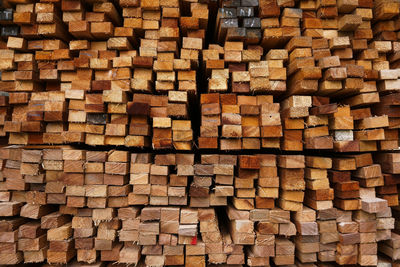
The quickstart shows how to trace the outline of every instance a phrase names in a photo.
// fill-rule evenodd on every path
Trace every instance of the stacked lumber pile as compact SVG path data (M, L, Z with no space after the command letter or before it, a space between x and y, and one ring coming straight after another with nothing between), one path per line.
M319 251L319 242L318 225L316 221L316 214L315 210L306 207L301 211L295 212L295 220L294 218L299 235L295 237L296 252L296 256L301 263L313 262L317 262L317 254Z
M88 266L124 265L153 266L332 266L337 265L400 266L400 210L398 185L400 181L400 63L400 3L395 0L224 0L220 1L128 0L111 1L51 0L2 0L0 7L0 265L22 264Z
M319 250L317 256L318 261L326 263L327 262L336 262L337 247L337 243L339 239L337 224L338 219L341 212L335 208L331 208L329 209L323 209L317 211L316 221L318 225L319 241Z
M38 219L37 221L31 221L24 224L19 227L18 232L18 250L23 251L23 258L25 263L43 262L46 260L48 247L46 229L41 227L41 223Z
M167 96L163 95L151 95L136 93L133 96L133 101L128 103L128 114L131 114L131 120L129 126L129 134L125 138L125 145L129 146L144 147L148 147L150 142L148 137L152 135L152 145L153 149L164 149L189 150L192 148L193 133L192 121L190 119L190 113L188 105L191 95L187 92L169 91ZM151 127L148 121L152 122Z
M203 263L247 264L251 266L269 265L272 261L277 265L320 262L333 262L344 264L377 265L377 242L391 242L395 221L387 201L374 195L374 188L357 181L347 179L360 177L360 181L375 179L366 177L377 175L377 164L356 167L371 160L371 154L338 158L315 157L311 156L262 154L252 155L203 155L197 165L193 154L162 154L136 153L114 150L109 152L82 150L66 147L38 149L34 147L10 147L1 149L4 179L0 207L4 232L0 235L5 245L1 251L7 260L1 263L18 263L47 262L57 264L70 262L74 257L80 262L117 261L123 263L136 264L142 259L146 265L182 265L195 260ZM329 177L333 182L333 190L326 181ZM333 191L335 195L336 208L332 207ZM211 206L226 206L225 211ZM382 253L388 253L383 244ZM275 207L275 198L280 208Z
M208 49L202 49L203 73L208 81L208 92L256 93L255 92L261 93L278 94L286 91L286 70L284 64L288 58L288 52L284 49L271 49L265 56L262 47L254 45L247 45L239 41L228 41L222 46L210 43ZM229 84L227 79L231 79Z
M2 244L0 254L2 257L1 264L5 264L10 265L17 264L23 261L24 257L22 252L18 250L18 242L19 238L18 235L19 231L19 227L27 221L24 218L20 217L13 218L11 217L1 221L1 226L0 239ZM15 202L4 203L2 202L0 206L1 208L1 216L11 216L18 215L20 209L21 203Z
M179 4L155 5L150 1L139 3L121 3L123 19L112 2L94 3L86 7L79 1L64 1L61 6L51 3L17 4L12 22L21 26L21 37L9 37L2 53L5 59L2 63L2 90L11 93L1 96L1 106L8 106L10 110L1 111L4 119L2 135L9 133L8 144L47 144L84 143L90 145L111 145L141 147L149 147L151 136L154 149L165 149L190 150L193 137L189 104L194 101L197 89L196 78L196 70L199 64L199 52L202 48L208 23L208 9L206 4L192 3L190 15L178 23L180 17ZM168 94L168 98L135 95L130 92L140 92ZM57 39L55 40L30 40L37 34ZM181 38L178 26L187 27ZM141 36L139 44L133 36ZM152 133L149 124L154 128Z
M303 209L305 182L304 178L305 172L305 157L302 155L280 155L278 164L279 168L279 176L280 180L279 182L281 190L279 200L280 207L285 210L294 211L298 211Z
M305 171L305 180L306 184L305 201L306 205L317 211L322 210L330 210L333 206L332 201L334 197L334 190L331 186L329 180L329 176L328 172L332 167L332 162L331 158L326 157L314 156L305 156L305 163L306 166Z
M219 43L224 43L225 41L236 40L244 40L248 44L258 44L261 39L261 20L257 15L259 12L259 1L257 0L236 1L222 0L216 17L215 40Z
M198 139L198 148L205 149L235 150L246 149L250 149L254 150L262 148L279 148L282 131L281 119L279 113L279 103L274 103L271 95L248 96L229 94L210 93L201 95L201 118L200 135Z

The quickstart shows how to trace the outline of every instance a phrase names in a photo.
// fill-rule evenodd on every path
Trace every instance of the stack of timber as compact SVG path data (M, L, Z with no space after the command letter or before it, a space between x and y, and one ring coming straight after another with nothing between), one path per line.
M399 235L395 233L392 233L391 235L391 239L384 242L385 243L379 244L379 251L383 253L389 257L390 259L394 261L399 260L399 256L398 252L400 247L399 246Z
M146 154L131 154L130 179L129 183L133 185L132 191L128 194L128 205L173 205L184 206L188 204L188 193L186 189L188 184L188 176L194 176L194 154L170 154L156 155L155 160L153 165L150 155Z
M285 99L281 102L280 111L282 121L284 121L283 126L283 136L281 140L281 144L280 148L285 151L303 151L303 131L305 138L310 138L312 135L313 128L308 129L304 131L305 125L304 118L309 115L309 109L312 104L312 100L311 96L294 95L289 97Z
M135 264L142 260L147 266L182 265L192 261L217 264L246 264L250 266L264 266L274 262L277 266L298 263L333 262L369 266L378 263L377 243L389 240L396 225L387 201L376 197L368 186L359 187L359 183L350 179L370 180L381 174L379 164L368 165L372 159L369 153L338 158L314 157L310 156L262 154L250 155L202 155L198 164L193 154L151 154L113 150L108 152L75 149L71 147L49 147L41 150L36 147L10 147L1 149L3 168L1 213L4 232L1 236L4 244L0 254L7 255L5 263L29 263L46 261L53 264L69 263L74 257L79 262L91 263L105 261ZM381 154L389 165L393 154ZM334 186L331 190L327 183L328 175ZM335 205L338 209L332 207L333 189L335 193ZM225 211L209 206L226 206ZM277 204L280 208L273 207L278 196Z
M0 260L1 264L10 265L14 265L23 262L24 256L22 252L18 250L18 241L19 239L18 234L18 230L20 226L26 222L26 219L21 217L10 217L13 216L18 215L20 209L21 203L15 202L1 202L0 204L2 220L0 222L1 227L0 236L0 241L2 245L0 251ZM6 215L8 217L2 217Z
M66 264L76 255L76 251L73 246L74 240L70 237L72 237L72 226L71 221L58 227L50 228L47 232L47 241L49 241L49 248L47 251L47 262L51 264ZM78 256L78 260L82 260L80 257Z
M279 171L280 185L281 191L279 199L279 204L282 209L292 211L299 211L303 209L304 193L305 188L306 184L304 179L305 173L305 157L302 155L279 155L278 161Z
M236 1L224 0L219 2L220 7L217 14L215 29L215 40L222 45L225 41L238 40L244 40L248 44L258 44L261 39L261 20L258 16L259 10L259 0L246 0Z
M149 146L149 136L152 136L152 148L156 150L163 149L190 150L192 147L193 133L192 121L190 119L189 103L190 95L185 91L169 91L167 95L152 95L137 93L133 94L133 101L128 103L128 112L131 116L131 120L129 126L129 134L125 139L125 145L129 146L144 147ZM149 123L152 123L151 128Z
M20 27L17 25L13 25L13 17L15 13L15 10L10 7L12 6L3 5L5 6L0 7L0 36L3 40L11 36L17 36L20 32Z
M312 101L312 107L309 111L310 115L306 118L305 123L307 128L304 131L304 140L306 149L333 149L334 140L332 136L330 136L329 129L329 121L328 116L337 109L337 104L329 104L329 98L313 96Z
M233 199L233 203L234 207L240 210L250 210L256 207L257 205L255 201L256 190L254 186L254 181L258 179L259 175L260 163L259 157L255 156L240 155L238 159L239 160L237 177L235 177L235 195Z
M397 159L395 158L399 156L394 153L383 153L375 155L376 161L381 167L384 181L384 185L377 188L377 192L378 196L388 201L388 205L392 207L398 207L399 205L398 190L397 185L399 182L398 177L399 179L400 169L395 170L397 168L393 166L400 164L395 162L400 162L400 158Z
M330 210L333 206L334 191L329 182L328 170L332 168L332 159L327 157L311 156L305 156L305 163L306 166L305 171L305 178L306 186L305 197L304 201L306 205L317 211L322 210Z
M191 204L194 200L197 203L209 203L210 206L226 206L230 197L234 196L234 191L236 184L235 170L237 163L237 155L227 155L203 154L201 157L201 164L195 164L195 175L192 183L190 187Z
M360 241L360 235L358 226L357 222L353 221L352 216L352 212L348 211L344 211L338 219L338 223L337 225L338 229L339 241L337 247L336 261L339 265L350 264L357 264L358 256L359 256L358 252L358 248Z
M0 4L0 144L9 146L0 146L0 265L22 264L88 266L276 266L400 266L400 213L398 185L400 181L400 3L396 0L181 0L86 0L2 0Z
M240 41L228 41L222 46L214 44L209 44L208 49L202 50L203 70L203 74L208 81L208 92L258 93L259 94L282 94L286 89L286 70L285 63L288 58L288 52L284 49L270 49L266 55L261 46L255 45L247 45ZM230 78L231 84L227 83Z
M334 196L335 194L334 202L335 206L345 211L354 210L358 210L360 204L359 200L360 194L360 187L358 181L351 180L351 171L356 169L356 164L354 158L332 158L332 169L330 172L330 176L329 178L331 183L334 187Z
M32 221L25 223L19 227L18 232L18 250L22 251L23 255L24 263L31 263L42 262L46 261L46 257L48 249L47 232L46 225L42 226L41 222L37 220L38 221Z
M294 221L295 221L298 234L295 241L296 249L296 256L301 263L308 263L317 262L317 254L319 251L319 238L318 225L316 221L316 211L312 209L305 207L302 211L298 211L294 213Z
M317 210L317 216L316 221L318 225L319 241L318 261L323 263L330 262L336 262L337 244L339 240L338 230L337 225L337 219L339 216L340 211L335 208L331 208L327 209Z
M274 103L272 95L263 95L251 96L231 94L210 93L201 95L201 118L200 135L198 138L198 145L200 149L210 149L231 150L250 149L254 150L262 148L279 148L280 144L279 139L282 135L282 129L281 120L279 112L279 103Z
M85 143L89 145L108 145L142 147L151 146L150 137L154 135L153 144L154 149L167 148L175 148L179 150L191 150L193 136L189 104L193 104L197 90L196 73L199 63L199 52L202 48L208 23L208 9L206 4L191 3L191 17L187 17L186 25L197 22L197 30L194 24L189 26L183 37L179 36L179 3L153 6L152 1L137 3L121 3L124 17L123 21L113 3L107 2L88 5L93 12L87 11L80 1L64 1L61 7L53 3L17 4L13 22L24 26L20 37L10 37L7 41L7 50L2 50L5 60L2 64L2 90L10 93L1 96L3 105L9 105L10 110L1 113L4 119L2 135L9 133L9 144L44 144ZM132 102L147 103L150 99L136 99L133 92L168 94L168 102L163 99L150 101L154 110L142 104L132 105ZM55 40L30 40L38 34L55 38ZM154 123L148 117L155 118L153 135L148 126ZM134 38L137 34L141 41ZM159 117L163 117L159 126ZM181 20L182 27L186 20Z
M303 10L313 12L316 7L317 2L302 1L296 4L294 1L285 1L263 0L259 0L259 16L261 20L262 37L261 44L266 49L282 48L293 37L301 35L301 20L308 17L303 15ZM296 9L295 6L301 7ZM311 14L312 19L314 14Z

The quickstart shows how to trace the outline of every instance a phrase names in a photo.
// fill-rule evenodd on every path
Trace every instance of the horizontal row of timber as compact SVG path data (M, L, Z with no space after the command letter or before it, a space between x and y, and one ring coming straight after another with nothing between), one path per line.
M400 225L396 219L400 217L397 186L400 181L400 153L386 153L338 154L333 157L265 154L245 155L211 154L171 154L132 153L120 150L102 151L83 150L70 147L28 147L9 146L0 149L1 176L0 183L0 264L9 264L47 262L51 264L64 264L75 261L98 265L108 262L154 266L174 265L201 266L212 264L259 266L277 265L282 266L317 266L314 264L358 264L364 266L388 266L400 259Z
M398 149L398 128L400 124L400 71L399 67L400 43L398 39L400 4L395 1L350 0L298 1L253 0L206 2L187 1L121 0L117 2L67 0L57 1L23 2L10 0L3 3L5 9L0 12L0 25L5 29L0 46L1 63L0 102L0 134L10 144L24 145L61 144L109 145L130 147L189 151L193 148L227 150L273 148L288 151L301 151L305 149L357 152Z

